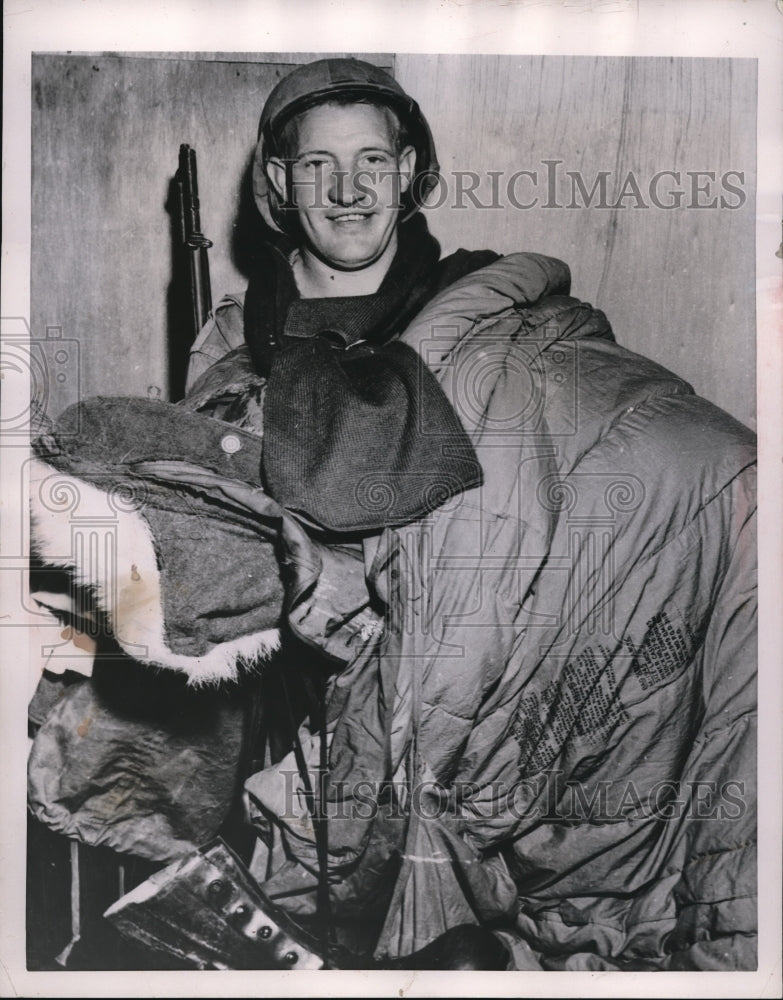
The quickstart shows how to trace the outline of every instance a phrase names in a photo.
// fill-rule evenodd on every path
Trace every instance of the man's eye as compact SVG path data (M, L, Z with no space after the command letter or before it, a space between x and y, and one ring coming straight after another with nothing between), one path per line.
M380 153L372 153L366 155L363 159L363 164L370 166L379 166L388 164L390 161L387 155Z
M322 169L326 167L329 162L326 158L314 157L307 157L300 161L299 165L306 169Z

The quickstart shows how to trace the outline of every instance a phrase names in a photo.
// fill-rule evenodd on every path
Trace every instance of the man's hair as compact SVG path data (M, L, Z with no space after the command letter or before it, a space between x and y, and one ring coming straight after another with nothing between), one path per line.
M342 94L335 95L312 106L315 107L333 105L344 106L360 104L376 107L385 113L395 151L399 155L406 146L411 145L409 130L393 109L384 103L367 97ZM293 160L298 152L298 122L311 107L293 116L285 123L275 138L275 155L284 160Z

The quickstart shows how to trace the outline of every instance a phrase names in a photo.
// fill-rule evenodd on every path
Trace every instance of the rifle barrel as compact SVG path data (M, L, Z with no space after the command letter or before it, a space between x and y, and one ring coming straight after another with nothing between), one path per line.
M207 251L213 244L201 231L196 155L196 151L189 144L180 144L178 169L175 177L180 196L179 210L182 244L189 257L189 276L194 332L194 338L208 319L212 309L211 286Z

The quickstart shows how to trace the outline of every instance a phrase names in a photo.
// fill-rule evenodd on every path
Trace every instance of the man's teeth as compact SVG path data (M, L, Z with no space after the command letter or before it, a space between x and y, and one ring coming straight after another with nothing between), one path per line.
M343 215L335 217L333 221L337 222L360 221L369 217L362 213L353 213L349 214Z

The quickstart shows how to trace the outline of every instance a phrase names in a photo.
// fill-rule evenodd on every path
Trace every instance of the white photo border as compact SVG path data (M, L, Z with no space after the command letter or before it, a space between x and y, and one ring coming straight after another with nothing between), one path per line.
M35 51L255 51L264 52L331 51L571 55L714 56L757 59L759 79L756 256L757 332L757 403L760 458L760 691L759 818L761 831L759 971L720 973L467 973L352 973L196 972L192 973L26 972L25 967L25 823L26 695L24 657L25 622L19 592L24 496L20 479L26 449L0 447L0 469L3 481L0 550L0 619L3 655L0 676L0 995L29 997L216 996L520 996L781 996L781 720L783 716L781 578L783 563L783 337L781 230L783 134L780 98L783 93L783 2L772 0L507 0L301 0L296 4L271 0L9 0L4 5L4 67L2 317L3 336L30 313L30 127L31 53ZM25 411L26 387L17 379L8 381L2 400L3 415Z

